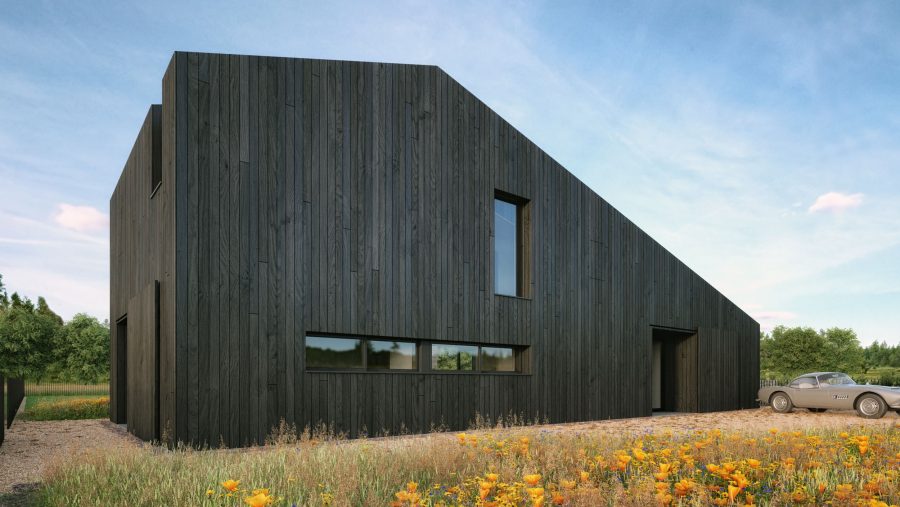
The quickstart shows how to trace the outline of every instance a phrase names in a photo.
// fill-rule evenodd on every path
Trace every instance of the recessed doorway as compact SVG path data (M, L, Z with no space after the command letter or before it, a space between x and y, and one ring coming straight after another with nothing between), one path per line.
M113 414L113 421L118 424L127 424L127 418L128 361L127 346L127 315L116 321L115 344L115 365L116 369L115 386L115 414Z
M698 350L698 339L696 331L657 327L653 327L651 353L649 358L651 375L651 408L654 413L681 412L698 412L697 354Z

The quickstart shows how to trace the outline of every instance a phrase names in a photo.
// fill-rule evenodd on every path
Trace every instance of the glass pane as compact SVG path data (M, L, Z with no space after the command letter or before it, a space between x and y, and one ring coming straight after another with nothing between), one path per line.
M474 371L475 367L475 361L478 351L478 346L455 345L443 344L432 344L432 369L440 371Z
M514 352L512 348L488 347L481 347L481 357L482 361L481 365L482 371L511 372L515 372L516 368Z
M367 364L369 369L415 370L417 368L416 353L416 344L407 342L385 341L368 341L368 349Z
M329 368L342 369L363 368L363 354L362 343L360 339L324 337L308 336L306 340L306 368Z
M499 199L495 199L495 215L494 219L495 229L495 236L494 249L495 253L494 266L495 280L494 278L495 293L504 295L517 296L517 205Z

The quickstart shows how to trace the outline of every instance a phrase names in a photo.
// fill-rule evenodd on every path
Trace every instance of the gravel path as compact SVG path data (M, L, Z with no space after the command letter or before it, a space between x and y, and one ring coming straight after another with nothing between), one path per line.
M140 446L141 442L118 426L105 419L64 421L38 421L16 420L11 428L7 430L4 443L0 447L0 505L9 505L12 501L10 497L2 495L24 491L31 489L40 481L46 465L55 459L91 449L112 450L132 446Z
M812 413L804 409L795 409L792 413L784 414L775 413L769 407L745 410L696 414L666 414L649 417L551 425L541 428L553 431L570 431L601 432L621 434L636 434L669 430L679 433L716 428L731 431L765 431L771 428L786 430L821 429L830 428L852 429L861 426L887 428L893 427L900 428L900 416L890 410L883 418L875 420L859 418L854 411L829 411L822 413Z

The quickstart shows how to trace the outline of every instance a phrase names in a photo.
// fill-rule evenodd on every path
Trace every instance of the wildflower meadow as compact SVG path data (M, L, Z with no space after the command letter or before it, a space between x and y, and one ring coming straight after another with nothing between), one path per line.
M282 427L268 446L241 450L162 449L148 446L111 455L94 454L54 465L37 496L43 505L96 505L363 506L424 507L428 506L671 505L892 505L900 504L900 422L887 426L857 426L834 430L730 432L708 429L684 432L665 431L626 435L549 426L505 428L393 438L345 440L327 431L305 431L297 434Z

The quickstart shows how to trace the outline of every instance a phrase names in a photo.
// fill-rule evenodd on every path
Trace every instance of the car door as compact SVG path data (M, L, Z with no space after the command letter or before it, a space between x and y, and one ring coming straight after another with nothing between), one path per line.
M790 392L791 400L794 406L802 408L818 407L814 404L819 401L819 391L817 379L813 376L806 376L795 379L788 387Z
M818 378L820 389L820 408L835 409L847 409L852 408L853 391L856 386L842 383L835 380L847 376L839 373L832 373L823 375Z

